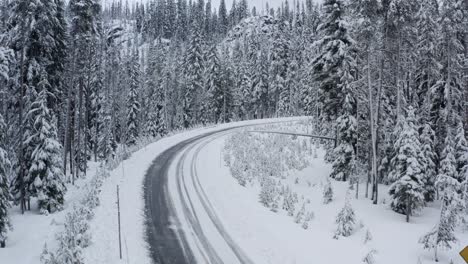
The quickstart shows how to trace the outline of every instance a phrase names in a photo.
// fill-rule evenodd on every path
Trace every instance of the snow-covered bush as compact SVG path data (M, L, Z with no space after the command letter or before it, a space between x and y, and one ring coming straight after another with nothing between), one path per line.
M355 214L350 202L351 196L350 191L348 191L345 200L345 204L344 206L339 213L336 218L337 229L336 230L334 236L335 239L338 239L340 236L347 237L351 235L354 229L356 222Z
M64 230L57 235L57 239L59 245L55 252L50 251L45 244L41 259L41 264L83 264L82 250L90 245L91 238L91 234L89 231L89 221L95 216L93 211L99 204L99 195L103 180L109 176L109 172L102 166L101 166L94 177L85 187L85 195L78 205L74 205L73 210L65 216Z
M370 249L365 255L362 261L367 264L377 264L375 255L377 254L377 250L373 249Z
M275 181L269 178L265 178L262 184L260 194L259 193L260 202L266 207L271 208L278 195L278 192Z
M297 222L298 224L302 222L305 215L305 203L304 205L303 203L301 208L297 213L294 220L296 224Z
M329 178L327 178L326 182L323 188L323 203L326 204L330 203L333 199L333 190L331 182Z

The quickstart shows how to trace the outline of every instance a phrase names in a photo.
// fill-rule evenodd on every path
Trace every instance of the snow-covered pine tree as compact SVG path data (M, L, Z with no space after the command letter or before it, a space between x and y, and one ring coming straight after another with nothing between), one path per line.
M268 65L267 67L268 61L267 52L261 48L260 52L259 59L256 64L254 79L254 92L253 90L256 112L260 118L266 117L268 112L268 89L269 81L268 83L269 78Z
M349 35L346 21L345 20L345 3L341 0L325 0L323 4L323 15L321 24L318 27L320 37L314 44L319 50L318 55L312 60L312 69L315 80L318 84L319 92L319 101L321 105L321 119L325 121L335 121L339 115L342 108L341 104L344 100L345 94L342 93L341 82L343 62L350 56L349 49L353 42Z
M38 85L39 92L35 100L32 104L29 114L33 122L33 133L29 140L30 144L35 146L31 156L31 165L28 171L28 177L31 181L28 187L32 195L37 196L39 209L44 214L50 213L56 210L61 210L64 203L64 197L66 190L62 168L61 146L57 139L57 131L55 121L50 110L47 106L47 96L49 84L47 80L45 70L41 77L41 81Z
M331 182L329 178L330 177L327 177L326 182L323 188L323 203L326 204L330 203L333 199L333 191Z
M459 182L463 182L467 178L468 170L468 144L466 139L465 132L463 125L463 122L459 121L457 125L457 128L455 136L454 155L455 155L457 172L458 172L457 179Z
M336 119L338 135L338 146L335 148L334 153L335 159L333 163L333 169L330 177L342 181L350 180L354 172L355 174L356 156L357 133L356 106L356 102L352 86L353 77L352 76L355 66L354 59L347 57L342 63L342 69L340 70L342 74L339 86L342 89L340 93L344 95L344 100L342 106L344 112ZM354 181L349 183L354 184Z
M4 149L4 143L6 132L6 128L3 117L0 113L0 248L4 248L6 245L7 233L10 226L10 220L8 214L8 210L10 207L10 196L8 180L8 170L10 165L11 165L6 152Z
M351 192L349 189L346 194L344 207L342 208L336 218L337 229L336 230L333 238L337 240L340 236L347 237L351 235L355 227L356 221L355 214L354 210L351 205Z
M430 124L427 123L423 125L423 129L420 136L421 148L421 152L420 156L422 156L424 160L423 167L423 173L424 193L424 197L426 202L432 202L435 198L436 190L435 186L436 178L436 164L437 158L434 146L435 134Z
M280 100L280 94L283 93L285 97L287 93L286 81L288 68L289 56L289 44L284 34L283 30L278 30L274 33L274 37L270 57L270 87L269 94L271 94L270 103L274 110L276 115L281 114L280 110L287 106L279 105L285 103Z
M303 203L300 209L297 213L294 219L295 223L296 223L300 224L303 220L305 217L305 204Z
M409 105L407 112L407 116L402 120L403 124L403 129L398 138L395 144L395 150L396 154L391 164L395 164L393 173L395 182L389 187L389 193L392 199L391 204L392 209L397 212L402 214L406 214L406 221L408 222L413 211L421 208L424 204L424 194L422 169L423 169L418 156L421 151L419 136L417 130L414 109Z
M187 128L194 125L199 121L200 99L203 89L203 75L204 67L202 47L201 29L199 24L194 21L190 42L185 55L184 62L184 72L187 79L186 87L183 96L183 113L184 127Z
M210 121L215 123L215 122L219 121L223 111L224 103L224 94L222 84L221 73L221 69L220 64L217 53L216 46L212 46L208 54L206 86L207 86L207 98L209 107L208 112L209 110Z
M417 38L416 49L418 54L416 63L416 79L418 102L419 107L423 107L424 102L432 87L440 77L440 70L442 66L439 62L438 58L439 32L440 28L437 22L438 16L438 2L433 0L422 0L419 10L416 15L416 20Z
M136 50L131 56L128 63L129 87L128 97L127 102L127 119L126 144L130 146L135 145L138 139L139 135L139 128L138 124L139 122L140 104L138 96L138 92L140 80L139 79L140 74L139 57Z
M458 179L458 173L456 167L456 159L454 154L455 152L453 145L454 145L452 138L453 137L451 129L447 130L445 142L445 147L442 153L442 160L440 163L436 182L436 186L439 193L442 193L445 203L454 203L459 201L459 194L461 190L461 185Z
M428 233L422 237L419 242L422 244L425 249L433 249L435 261L438 262L438 249L451 249L453 244L457 241L455 234L455 228L459 219L458 216L464 205L460 197L461 184L457 181L456 176L455 161L451 139L451 131L447 131L446 146L443 152L445 156L441 163L441 166L437 180L436 185L442 193L442 206L438 224Z

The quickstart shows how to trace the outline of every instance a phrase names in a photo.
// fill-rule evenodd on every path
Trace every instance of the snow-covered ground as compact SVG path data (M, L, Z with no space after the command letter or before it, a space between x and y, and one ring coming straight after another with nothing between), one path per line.
M225 263L236 263L238 256L234 256L230 248L234 243L251 263L261 264L354 263L362 263L363 256L373 249L377 250L377 263L400 264L433 263L432 252L426 251L417 243L420 236L428 232L438 220L439 204L432 204L406 223L403 216L395 213L387 207L386 186L380 186L380 205L374 205L364 197L364 185L360 186L360 197L351 201L361 226L348 238L333 239L335 217L343 205L347 184L333 181L334 201L326 206L322 202L322 184L332 168L323 161L323 152L319 150L317 159L310 157L310 164L305 170L292 172L282 182L299 195L299 205L305 202L306 210L314 213L314 218L309 222L308 229L304 229L281 209L276 213L265 207L259 201L259 187L255 184L242 187L232 175L223 158L222 152L227 138L232 132L217 134L197 142L186 151L183 166L188 188L187 192L192 198L203 193L204 199L192 199L195 210L200 210L208 204L210 208L231 241L220 235L219 228L205 213L199 215L202 229L207 239L212 243ZM100 196L101 204L95 211L95 216L91 222L92 243L84 252L85 263L129 263L148 264L152 263L145 240L143 184L145 175L155 157L177 143L196 136L230 127L276 121L268 120L239 122L185 132L158 141L136 152L116 168L104 183ZM46 216L40 215L35 211L27 212L28 216L21 216L18 207L11 209L14 231L10 232L6 249L0 250L1 264L38 264L44 244L55 247L55 234L62 230L65 215L83 196L82 188L96 171L98 165L92 164L86 179L77 181L76 186L69 189L64 211ZM468 243L467 231L458 230L459 243L452 250L440 252L440 263L464 263L457 253ZM120 185L120 199L123 259L119 260L117 224L116 185ZM188 239L194 249L200 248L196 236L192 233L189 222L182 222L186 232L194 237ZM364 237L368 229L372 234L374 240L364 245ZM201 250L195 254L202 264L205 253ZM169 189L177 187L174 177L169 179ZM197 178L190 177L194 171Z
M197 169L201 184L211 203L229 233L253 261L260 264L265 263L362 263L364 256L372 249L377 250L376 263L391 264L436 263L432 260L433 252L422 250L422 245L418 243L419 238L430 230L438 220L440 211L439 204L431 205L412 218L410 223L406 223L404 216L394 213L383 201L388 201L386 186L380 186L381 201L379 205L372 205L371 201L364 198L364 184L360 185L361 193L358 200L353 199L352 204L360 223L364 225L348 238L333 239L333 234L336 228L335 217L343 206L345 194L349 184L333 181L335 197L333 202L323 206L321 185L330 172L331 166L323 161L323 152L319 151L317 158L312 160L310 166L285 180L300 197L304 196L304 201L311 200L306 205L307 209L314 212L315 217L309 224L309 228L305 230L283 211L275 213L258 202L259 187L255 186L241 187L230 174L229 168L224 165L220 153L224 146L225 137L220 137L205 146L197 156ZM451 250L440 253L440 262L460 264L465 263L457 253L468 244L468 233L459 229L457 235L460 243ZM364 245L365 235L368 229L371 233L374 240ZM299 178L299 183L295 184L295 177Z
M74 186L68 186L68 190L65 197L65 201L64 210L48 215L41 215L37 209L36 201L33 199L31 202L31 211L26 211L23 216L19 206L15 206L9 211L12 225L14 230L8 233L8 238L6 248L0 250L0 263L11 264L35 264L40 263L40 257L45 243L50 248L56 247L56 234L62 230L64 221L66 214L72 210L75 203L80 202L85 194L84 191L86 185L93 177L96 172L98 167L97 163L89 163L88 176L84 179L77 179Z

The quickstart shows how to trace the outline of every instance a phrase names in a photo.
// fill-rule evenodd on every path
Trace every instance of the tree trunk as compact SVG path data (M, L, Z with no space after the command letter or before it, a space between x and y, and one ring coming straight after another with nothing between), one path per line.
M63 169L65 176L67 173L67 155L69 152L71 157L71 138L72 110L72 100L73 98L72 89L74 82L74 78L76 66L76 52L74 52L73 57L73 64L72 68L73 70L70 85L67 85L67 101L66 124L64 141L63 160ZM70 172L73 173L71 159L70 161ZM70 181L70 179L67 180Z
M406 201L406 222L409 222L411 213L411 197L408 197Z
M24 186L25 171L24 164L25 166L24 151L24 147L23 143L25 131L24 128L24 98L25 94L24 83L24 62L25 52L23 47L21 54L20 72L21 76L20 86L20 96L19 101L20 105L19 114L20 134L21 138L19 154L18 160L19 164L19 184L21 189L20 192L20 199L21 211L24 215L25 207L25 198L26 194Z

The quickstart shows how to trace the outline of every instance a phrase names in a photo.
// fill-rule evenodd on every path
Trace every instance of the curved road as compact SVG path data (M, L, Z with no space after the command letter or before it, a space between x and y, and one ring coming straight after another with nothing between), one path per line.
M228 263L252 264L253 263L235 243L226 231L209 201L197 177L196 159L200 149L213 140L230 132L237 127L208 133L183 141L161 153L153 162L146 175L144 196L145 200L147 227L147 238L154 262L160 264Z

